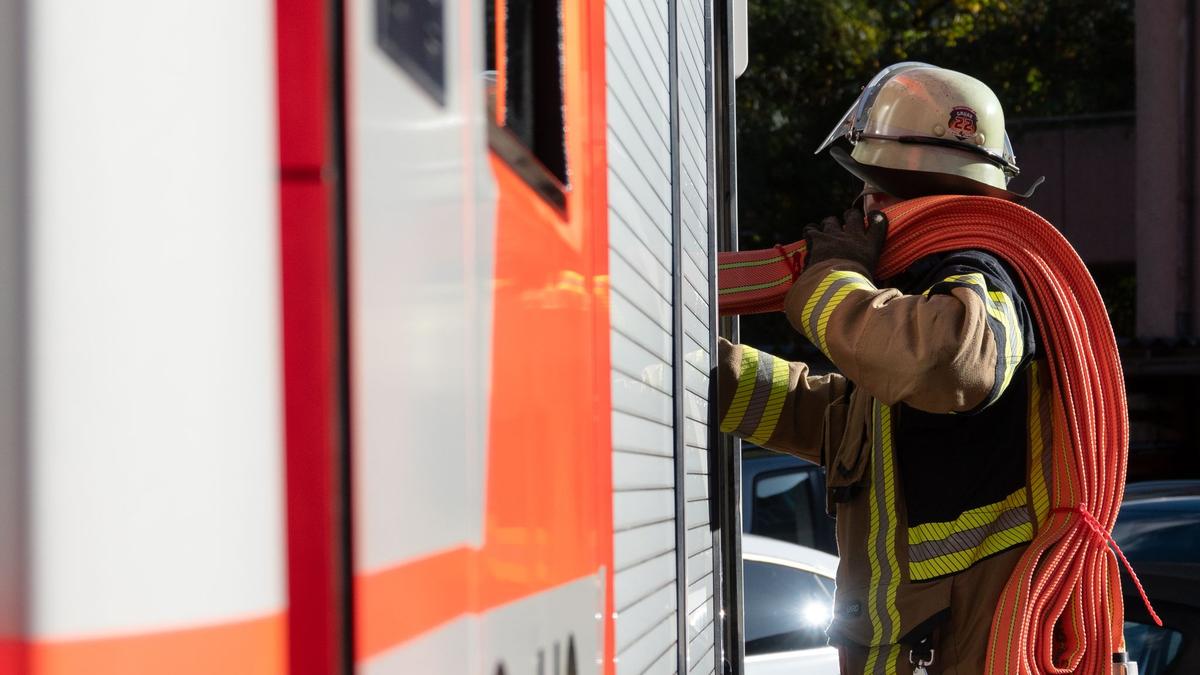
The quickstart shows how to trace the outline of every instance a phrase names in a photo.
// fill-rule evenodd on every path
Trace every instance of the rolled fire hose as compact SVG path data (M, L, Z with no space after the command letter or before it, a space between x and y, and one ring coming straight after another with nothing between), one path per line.
M1077 253L1055 228L1031 210L1010 202L989 197L937 196L904 201L884 210L889 220L888 238L875 277L891 278L925 255L963 249L986 250L1007 261L1018 273L1039 329L1052 377L1053 433L1050 510L1004 588L993 617L985 671L989 675L1049 673L1108 673L1114 653L1124 652L1123 607L1117 557L1124 563L1154 622L1162 626L1132 569L1111 536L1124 491L1128 450L1128 420L1122 370L1111 325L1095 283ZM719 254L719 309L722 315L781 311L787 290L803 268L805 245L802 241L772 249Z

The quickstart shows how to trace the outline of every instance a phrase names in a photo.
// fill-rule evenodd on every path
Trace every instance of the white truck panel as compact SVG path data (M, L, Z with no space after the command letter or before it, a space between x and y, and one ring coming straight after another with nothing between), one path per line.
M672 490L642 490L623 495L620 500L614 499L614 528L618 530L626 530L643 525L647 525L674 520L675 507Z
M495 193L488 162L483 78L482 3L471 0L446 0L444 11L446 68L445 105L440 105L377 45L375 0L353 0L348 6L350 59L348 140L349 148L352 381L354 460L355 562L358 571L372 571L457 545L481 545L488 410Z
M676 621L675 615L673 614L650 628L621 651L616 658L616 669L618 673L646 673L652 675L663 673L673 673L677 657L675 649Z
M479 651L478 617L464 615L404 644L357 665L356 672L360 675L387 675L397 673L427 673L432 674L482 672L476 668Z
M675 593L674 572L676 560L674 551L618 571L614 576L614 605L618 613L627 609L664 586L670 586Z
M621 652L666 620L675 616L677 596L674 583L670 583L640 599L637 603L617 613L615 618L616 640L616 649Z
M603 652L603 620L594 608L603 605L604 584L602 575L582 578L496 608L481 616L471 615L458 618L358 665L357 671L363 675L484 673L491 675L501 672L515 675L523 673L577 673L591 675L602 672ZM567 670L572 656L577 670Z
M690 556L688 570L688 583L691 584L708 575L713 571L713 557L708 551L701 549L701 552ZM703 529L701 528L694 528L697 530Z
M669 456L672 438L669 430L657 421L619 411L613 411L613 446L629 452L645 454L664 454Z
M622 451L618 448L615 453L613 471L614 488L618 493L631 490L674 489L674 475L673 460L670 456L652 455ZM617 571L623 569L618 566Z
M284 607L283 521L275 79L273 4L263 0L172 3L144 0L105 3L41 0L23 3L27 18L27 144L28 393L29 561L37 573L28 590L29 633L36 638L88 636L184 626L278 612Z
M674 551L675 533L674 519L651 523L615 532L614 537L614 564L616 568L624 569L659 555Z

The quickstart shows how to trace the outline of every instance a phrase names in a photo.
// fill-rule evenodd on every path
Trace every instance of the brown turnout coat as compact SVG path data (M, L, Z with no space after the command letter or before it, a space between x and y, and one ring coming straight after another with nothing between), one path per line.
M932 637L936 657L928 672L965 675L982 672L992 615L1002 588L1047 509L1049 382L1032 358L1029 319L1018 290L1001 282L1006 275L960 266L935 270L932 286L907 294L893 288L876 288L866 270L847 260L828 260L803 271L786 298L787 319L825 353L841 372L814 376L805 363L783 361L747 346L720 341L718 410L723 429L771 449L819 463L826 469L830 512L836 515L840 562L830 639L841 651L843 673L911 673L909 646L924 636ZM996 436L1019 440L991 443L990 457L1009 457L1017 477L1011 486L997 486L990 470L971 471L972 435L939 448L939 435L900 430L919 426L913 419L949 424L992 424L988 419L1007 420ZM961 506L946 510L937 491L965 487L939 483L938 466L913 469L935 451L954 458L954 482L978 481L959 490ZM1002 499L980 497L984 503L972 504L971 493L1003 495ZM980 411L1004 406L1008 411L985 418ZM931 514L915 518L906 506L910 503Z

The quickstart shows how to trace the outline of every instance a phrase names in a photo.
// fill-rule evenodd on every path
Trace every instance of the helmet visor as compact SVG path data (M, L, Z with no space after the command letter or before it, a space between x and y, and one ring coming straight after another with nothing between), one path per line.
M1008 134L1006 130L1003 137L1003 159L1012 170L1011 173L1006 167L1005 174L1007 180L1011 180L1011 178L1019 173L1017 167L1015 154Z
M844 137L854 144L865 127L867 116L882 86L893 77L902 72L916 68L934 67L922 62L909 61L894 64L885 68L875 75L864 88L857 99L813 154L819 154L837 140Z

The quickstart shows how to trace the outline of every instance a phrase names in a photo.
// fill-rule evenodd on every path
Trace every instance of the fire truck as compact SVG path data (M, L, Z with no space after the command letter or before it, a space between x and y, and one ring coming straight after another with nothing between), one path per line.
M745 0L210 0L206 2L0 0L0 579L0 672L16 675L426 673L731 673L740 669L737 456L710 425L709 382L717 331L715 253L735 242L734 78L745 64Z

